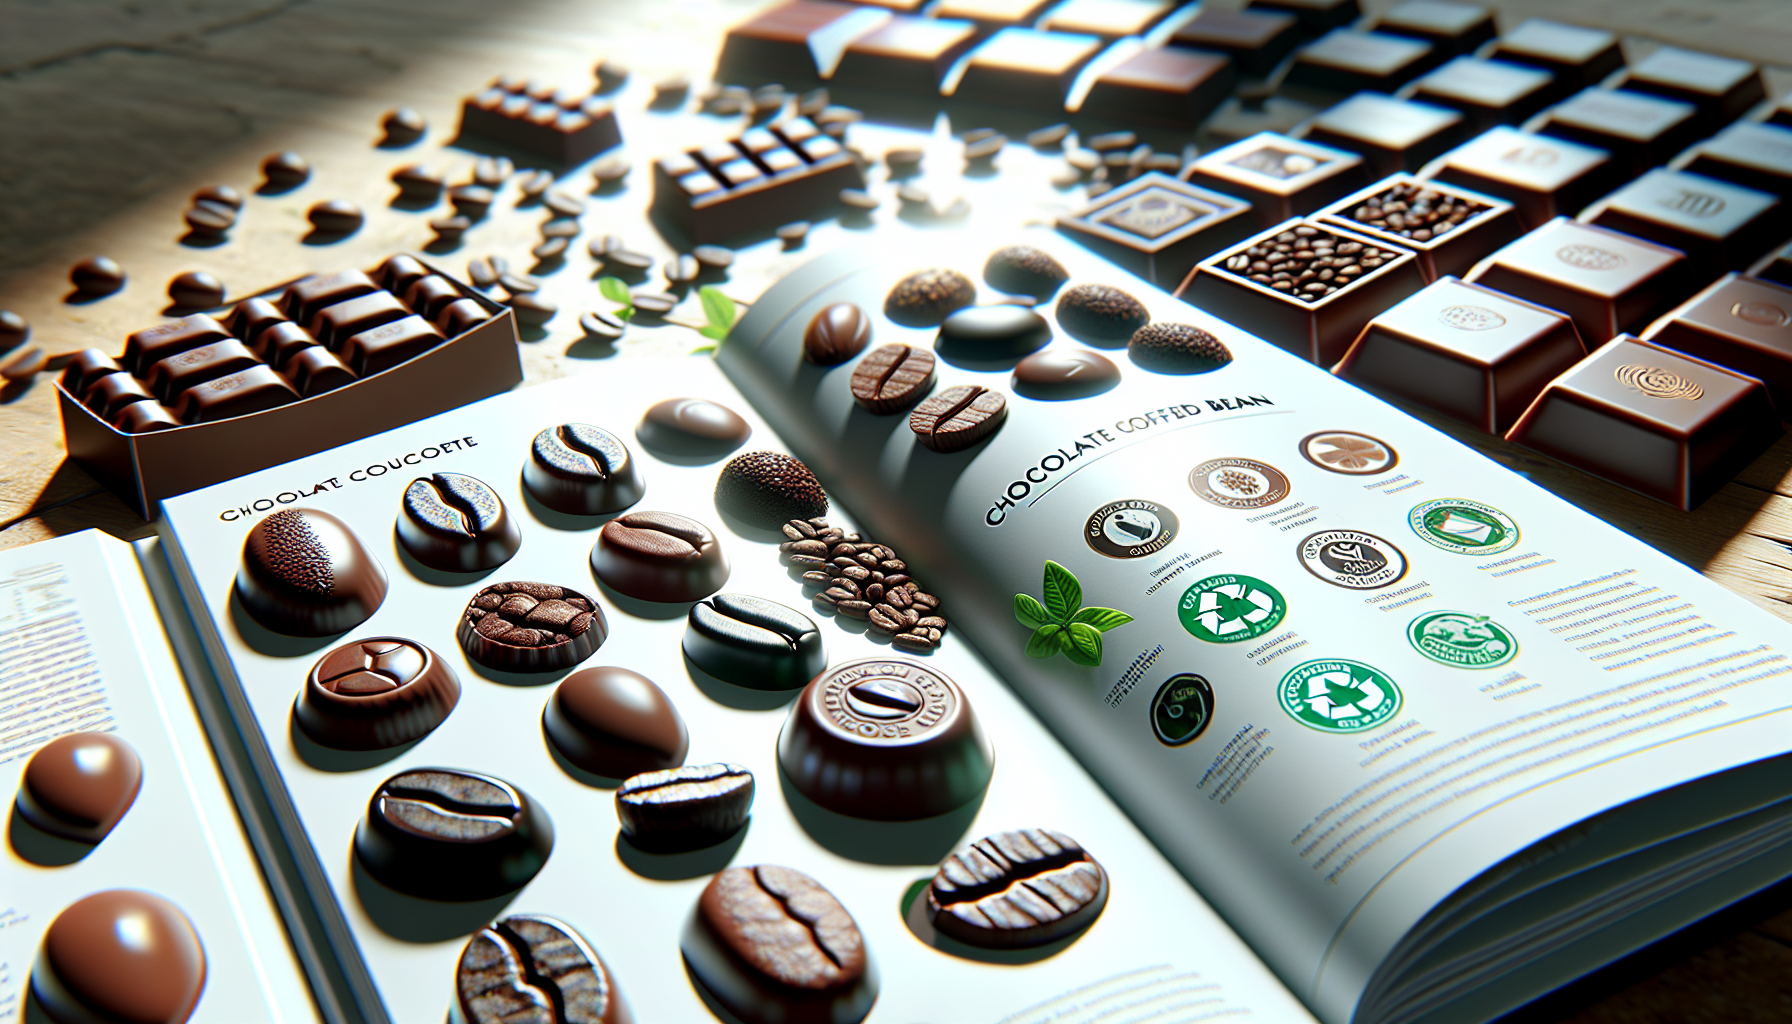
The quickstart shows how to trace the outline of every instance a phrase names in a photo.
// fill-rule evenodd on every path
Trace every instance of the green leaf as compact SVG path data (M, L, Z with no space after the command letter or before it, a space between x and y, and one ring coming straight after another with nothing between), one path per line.
M1044 564L1044 606L1059 623L1067 623L1081 604L1082 596L1080 584L1074 574L1058 563L1048 560Z
M1100 631L1086 623L1072 623L1065 631L1069 644L1066 654L1073 663L1092 667L1101 665L1103 649L1103 643Z
M1133 617L1119 610L1095 606L1081 608L1073 617L1072 623L1088 624L1102 633L1134 621Z
M1030 638L1025 648L1027 656L1035 658L1048 658L1058 653L1065 641L1062 627L1054 624L1048 624L1037 628Z
M736 305L730 298L713 286L704 286L699 289L699 297L706 319L712 327L719 327L723 336L734 326L736 316Z
M617 277L607 276L598 279L597 283L600 293L610 300L632 308L632 296L626 283Z
M705 337L719 342L725 338L729 329L712 324L698 329L698 333Z
M634 317L637 311L633 306L627 306L616 311L614 315L619 319L625 322L631 321Z
M1037 629L1049 623L1051 619L1043 605L1030 594L1014 594L1013 606L1016 619L1023 625L1030 629Z
M693 349L689 354L693 355L712 354L717 350L717 346L713 345L706 345Z

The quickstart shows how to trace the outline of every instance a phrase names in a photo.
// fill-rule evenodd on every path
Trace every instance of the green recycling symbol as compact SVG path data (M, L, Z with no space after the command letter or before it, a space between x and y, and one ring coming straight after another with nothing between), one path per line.
M1275 588L1264 581L1247 575L1229 574L1212 576L1194 583L1184 592L1178 606L1178 618L1188 632L1199 639L1214 643L1233 643L1258 637L1275 628L1285 616L1287 608L1284 598Z

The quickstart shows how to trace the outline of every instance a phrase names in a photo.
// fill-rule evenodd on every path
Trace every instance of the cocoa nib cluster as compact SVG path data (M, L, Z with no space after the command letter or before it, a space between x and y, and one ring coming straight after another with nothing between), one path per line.
M815 603L852 618L868 621L872 629L891 637L894 646L922 654L940 646L948 625L938 612L940 599L925 591L907 574L907 566L890 547L828 524L826 518L792 519L781 528L790 540L780 546L784 563L804 569L804 585L823 588L812 597Z

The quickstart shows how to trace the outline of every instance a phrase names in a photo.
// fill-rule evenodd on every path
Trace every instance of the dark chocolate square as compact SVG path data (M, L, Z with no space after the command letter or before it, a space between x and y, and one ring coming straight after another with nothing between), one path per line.
M1286 13L1297 18L1302 34L1309 37L1321 35L1331 30L1349 25L1361 17L1361 8L1358 0L1249 0L1245 9L1252 11L1268 11Z
M1792 286L1792 242L1764 257L1749 270L1749 276L1786 285Z
M750 129L742 138L668 156L654 163L652 213L655 220L698 244L733 244L768 236L779 227L798 220L820 220L838 211L841 190L864 188L865 178L852 156L805 118L794 118L763 129Z
M1474 4L1453 2L1449 0L1406 0L1389 9L1373 26L1377 32L1414 38L1431 43L1443 54L1467 54L1496 35L1496 28L1493 13L1489 8Z
M497 80L485 90L463 101L458 141L488 143L565 166L581 163L621 142L620 130L611 104L595 96L507 78Z
M1108 119L1190 130L1207 118L1229 94L1238 77L1229 57L1178 48L1142 49L1120 63L1101 72L1092 83L1077 112Z
M1358 94L1320 113L1308 124L1304 137L1321 144L1356 152L1366 159L1372 175L1385 175L1417 168L1446 151L1467 134L1466 118L1456 111L1367 92Z
M1187 184L1160 172L1147 172L1125 185L1103 194L1094 204L1076 214L1057 219L1058 230L1114 262L1163 287L1173 286L1201 259L1247 235L1254 227L1248 202Z
M1077 73L1104 47L1101 40L1095 36L1052 33L1023 28L1003 28L972 51L951 94L956 101L1060 112Z
M1624 57L1617 37L1609 32L1540 19L1529 19L1504 35L1486 55L1490 58L1540 67L1559 76L1570 85L1582 87L1593 85L1624 65Z
M1175 0L1064 0L1048 11L1038 24L1039 28L1050 31L1094 35L1110 42L1126 36L1142 36L1161 21L1177 7Z
M1519 123L1539 112L1550 100L1554 91L1554 77L1542 69L1470 57L1458 57L1413 81L1404 95L1416 101L1457 110L1466 117L1472 130L1479 131L1498 125Z
M1477 262L1517 238L1523 231L1511 203L1405 173L1387 178L1320 211L1313 219L1335 224L1392 246L1414 251L1427 281L1467 273ZM1426 205L1436 210L1447 205L1467 217L1427 224L1422 215L1413 217L1413 209Z
M811 83L831 73L845 46L854 38L875 28L890 16L888 11L823 0L787 0L728 30L714 76L719 82L755 86L771 83L796 84Z
M1269 228L1290 218L1306 215L1365 185L1368 179L1363 158L1350 152L1272 133L1260 133L1199 157L1183 175L1197 185L1249 200L1259 228Z
M1693 290L1685 255L1678 250L1588 224L1556 218L1483 260L1465 279L1565 313L1573 319L1583 340L1590 347L1600 345L1618 334L1639 329Z
M1364 91L1391 92L1435 65L1436 52L1432 45L1419 40L1348 29L1337 29L1298 50L1284 80L1284 87L1299 95L1334 98Z
M1170 35L1169 45L1229 54L1242 74L1265 77L1292 52L1301 38L1297 20L1291 15L1279 12L1250 10L1233 11L1204 8Z
M1437 180L1512 201L1524 227L1535 228L1559 215L1572 216L1606 191L1615 174L1607 151L1558 139L1526 133L1507 127L1496 127L1447 153L1424 171Z
M1580 220L1681 249L1705 279L1749 264L1786 236L1786 207L1770 194L1684 172L1656 169L1619 189L1582 213Z
M1792 127L1743 121L1733 125L1674 160L1671 167L1777 195L1784 201L1792 200Z
M1637 174L1663 163L1703 135L1696 108L1689 103L1636 93L1589 87L1541 114L1533 127L1540 133L1607 150L1622 173Z
M1031 24L1055 0L941 0L931 11L933 17L966 20L976 24L980 34L987 35L1005 28Z
M1651 325L1642 338L1764 381L1782 417L1792 414L1792 287L1729 273Z
M1694 104L1703 117L1727 121L1735 119L1765 98L1765 84L1759 68L1751 62L1667 46L1663 46L1629 67L1620 87L1626 90L1657 95Z
M972 22L897 15L880 28L849 42L830 81L832 86L901 93L932 98L938 96L940 85L952 65L977 41L977 31Z

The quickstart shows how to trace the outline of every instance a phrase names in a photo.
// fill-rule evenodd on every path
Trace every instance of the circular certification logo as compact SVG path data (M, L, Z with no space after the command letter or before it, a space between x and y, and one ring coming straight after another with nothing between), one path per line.
M1735 302L1731 310L1732 315L1747 322L1763 326L1777 327L1787 325L1792 319L1784 309L1773 303L1762 301Z
M1091 548L1104 555L1115 558L1136 558L1152 554L1168 546L1176 537L1180 523L1173 512L1157 503L1145 500L1132 499L1113 502L1101 507L1088 518L1085 528L1085 539Z
M1466 669L1483 669L1496 667L1510 662L1518 654L1518 642L1511 632L1489 618L1458 611L1434 611L1415 618L1408 626L1408 639L1415 650L1434 661L1452 667Z
M1190 673L1183 673L1174 676L1161 686L1153 699L1150 712L1153 731L1159 741L1167 746L1183 745L1199 737L1206 729L1211 719L1214 699L1212 688L1204 677Z
M1513 519L1494 507L1473 501L1449 498L1425 502L1413 508L1409 514L1409 524L1413 531L1432 545L1454 553L1473 555L1490 555L1508 550L1517 544L1520 534L1519 527Z
M1302 541L1297 549L1297 555L1307 570L1326 582L1349 589L1366 590L1388 586L1402 578L1407 568L1407 559L1396 546L1382 538L1364 532L1348 530L1329 530L1311 535Z
M1452 328L1468 331L1483 331L1496 329L1507 324L1506 318L1497 312L1485 307L1470 305L1452 305L1439 311L1438 316L1439 321Z
M1188 479L1190 487L1197 495L1213 504L1235 509L1256 509L1276 503L1288 496L1291 486L1285 474L1273 467L1258 461L1242 458L1221 458L1204 462L1193 469Z
M1322 431L1306 436L1300 443L1300 452L1310 463L1332 472L1349 475L1374 475L1393 468L1399 459L1393 447L1369 435L1348 431Z
M1401 692L1392 679L1375 668L1359 662L1343 659L1308 661L1290 670L1281 680L1278 691L1281 706L1289 716L1314 729L1332 732L1357 732L1373 728L1395 715L1403 702Z
M1283 619L1287 610L1285 599L1274 587L1257 578L1243 575L1215 575L1195 583L1184 592L1178 606L1178 617L1184 628L1192 635L1204 641L1215 643L1233 643L1258 637L1275 628Z

